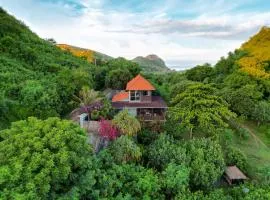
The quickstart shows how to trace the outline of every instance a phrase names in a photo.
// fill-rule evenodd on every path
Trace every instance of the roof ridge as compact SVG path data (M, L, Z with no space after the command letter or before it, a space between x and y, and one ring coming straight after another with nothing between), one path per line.
M155 87L146 79L140 74L138 74L138 75L128 82L126 86L126 90L155 90Z
M132 80L133 82L129 87L132 87L136 82L139 77L143 77L139 74L138 75L128 82L129 84ZM128 86L128 84L126 85Z

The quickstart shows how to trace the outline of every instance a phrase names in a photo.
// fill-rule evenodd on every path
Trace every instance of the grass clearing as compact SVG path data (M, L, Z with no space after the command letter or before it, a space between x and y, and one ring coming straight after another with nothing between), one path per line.
M258 126L253 122L248 121L244 123L243 122L244 127L248 130L249 130L249 137L245 139L239 137L239 135L235 134L234 133L233 140L233 145L243 151L246 155L248 159L249 167L250 165L249 175L256 179L264 178L268 176L269 178L270 174L270 135L269 137L268 133L270 130L270 124L266 124L264 125Z

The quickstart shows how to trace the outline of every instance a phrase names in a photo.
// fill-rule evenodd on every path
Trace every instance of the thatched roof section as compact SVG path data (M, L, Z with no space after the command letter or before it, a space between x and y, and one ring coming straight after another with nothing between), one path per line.
M77 108L73 110L69 115L69 119L71 119L73 121L78 123L78 125L80 121L80 117L79 117L82 113L86 112L81 108Z
M238 167L234 166L230 166L226 168L225 173L229 179L234 180L244 180L248 179L240 170Z

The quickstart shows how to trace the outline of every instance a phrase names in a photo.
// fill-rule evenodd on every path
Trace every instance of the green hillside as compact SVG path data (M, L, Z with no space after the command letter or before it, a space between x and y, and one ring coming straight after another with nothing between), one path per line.
M139 66L144 70L142 71L149 72L167 72L171 70L166 66L166 65L164 61L162 59L155 55L149 55L145 57L139 56L137 57L132 60L133 61L139 64Z
M73 95L79 91L83 85L92 85L92 78L91 69L92 65L84 60L71 55L69 52L64 52L52 44L40 38L21 22L17 20L12 16L9 15L0 7L0 129L8 125L12 121L26 118L28 116L36 116L40 118L46 118L50 116L60 116L70 111L74 105L70 104Z
M8 14L0 7L0 199L94 199L152 199L165 200L169 199L208 200L265 200L270 198L270 79L264 76L258 76L243 70L247 65L240 59L256 56L256 62L265 64L263 71L268 71L269 58L260 56L251 49L265 49L261 44L243 45L244 49L237 50L220 59L214 67L209 64L199 65L184 72L156 73L169 71L163 60L154 55L136 58L134 62L121 57L91 64L96 55L94 51L70 46L58 47L53 43L40 38L21 22ZM116 112L107 96L114 90L125 90L127 83L141 71L141 66L150 73L141 74L157 88L153 91L154 101L159 94L167 101L168 109L163 106L163 101L156 102L133 102L132 108L142 108L136 117L130 114L128 109ZM82 128L74 122L81 111L86 113L88 120L95 120L96 124ZM66 120L67 114L75 108L78 112L74 113L72 120ZM165 120L155 120L162 116L166 112ZM136 91L134 95L136 101L138 96ZM223 174L227 175L227 184ZM154 120L148 122L149 116ZM239 173L238 168L246 175Z

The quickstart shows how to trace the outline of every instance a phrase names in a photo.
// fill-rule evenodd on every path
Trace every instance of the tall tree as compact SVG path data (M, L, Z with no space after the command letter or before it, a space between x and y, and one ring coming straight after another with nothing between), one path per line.
M190 138L192 138L193 131L194 127L210 133L214 133L217 128L224 127L228 126L225 120L236 116L228 108L228 104L221 98L215 95L215 88L209 85L198 84L189 86L183 93L177 95L172 101L172 106L169 110L169 117L181 123L190 130Z
M116 69L109 72L106 77L105 82L106 87L110 88L115 89L121 90L125 88L128 81L133 77L131 73L126 69Z

